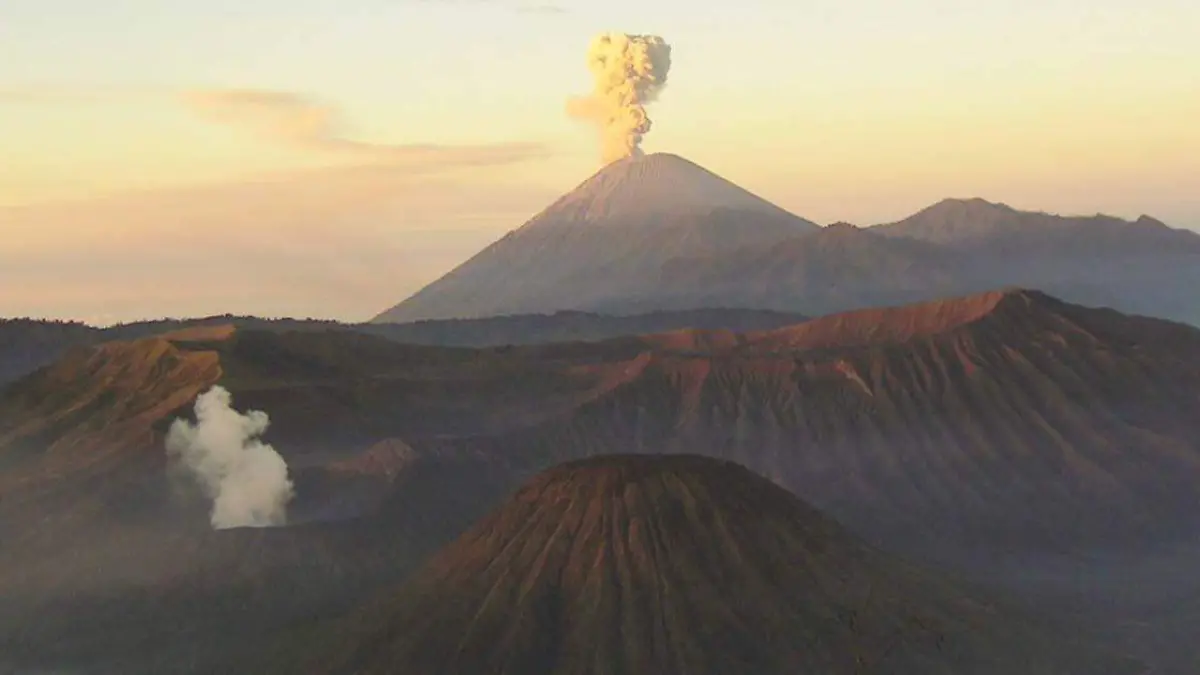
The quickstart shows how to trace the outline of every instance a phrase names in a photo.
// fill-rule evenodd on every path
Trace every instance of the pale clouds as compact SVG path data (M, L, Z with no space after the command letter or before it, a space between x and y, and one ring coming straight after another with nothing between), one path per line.
M550 152L544 144L533 142L506 142L458 145L440 144L385 144L353 139L346 131L346 124L337 108L330 104L296 92L244 89L209 89L184 92L179 98L183 103L210 121L243 128L252 133L324 152L346 155L365 160L429 171L462 166L479 166L508 164L546 157Z

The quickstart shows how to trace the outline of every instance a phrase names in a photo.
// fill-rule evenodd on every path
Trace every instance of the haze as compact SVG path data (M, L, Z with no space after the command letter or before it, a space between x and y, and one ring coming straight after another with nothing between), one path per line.
M553 5L483 0L184 2L177 0L40 0L0 8L0 310L0 315L68 317L103 323L146 317L226 312L363 319L426 283L525 219L596 170L595 136L562 113L565 97L589 89L583 46L602 27L667 35L674 50L670 84L654 107L654 128L644 147L685 155L801 216L825 223L843 219L863 224L896 220L946 196L980 196L1021 208L1066 213L1152 214L1172 225L1199 229L1200 120L1200 6L1188 0L1006 2L987 7L947 2L745 2L697 11L683 3L563 2Z

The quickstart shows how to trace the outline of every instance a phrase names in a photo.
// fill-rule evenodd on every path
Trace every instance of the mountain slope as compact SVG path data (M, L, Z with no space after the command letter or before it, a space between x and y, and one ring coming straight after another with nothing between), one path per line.
M611 163L526 223L402 303L375 318L378 323L594 308L610 300L628 299L649 291L658 279L663 264L672 258L702 255L753 244L768 245L817 228L814 224L792 215L684 159L670 154L654 154Z
M26 320L0 320L0 387L5 384L58 359L71 347L93 345L108 341L144 338L197 327L234 326L241 329L278 332L347 330L375 335L407 344L481 347L548 343L582 340L590 341L691 328L732 330L739 332L785 326L803 321L806 317L793 313L748 309L707 308L676 312L662 311L622 316L566 311L551 314L513 315L471 319L430 320L407 323L346 324L331 321L265 318L227 315L187 319L136 322L101 329L76 323Z
M1200 286L1200 234L1168 226L1146 215L1132 222L1109 216L1068 217L1023 211L977 199L946 199L899 222L859 229L841 223L822 230L763 203L677 157L656 155L606 168L531 221L376 320L389 321L571 309L616 314L711 307L767 308L812 316L886 304L904 304L1013 286L1040 289L1069 301L1200 324L1200 301L1190 289Z
M1014 286L1036 288L1073 302L1200 324L1200 300L1189 290L1200 285L1200 234L1171 228L1145 215L1132 223L1112 216L1068 217L1023 211L977 199L946 199L900 222L859 229L842 223L777 244L721 251L711 255L668 262L661 282L647 292L597 307L600 311L698 306L763 307L815 316L880 305L899 305Z
M807 318L801 314L757 309L726 309L714 308L691 309L683 311L654 311L638 314L617 316L575 311L561 311L546 315L510 315L473 319L457 319L418 321L409 323L376 323L354 326L354 329L386 337L396 341L417 344L481 347L504 345L521 345L576 341L597 341L625 336L640 335L686 329L723 330L742 332L781 327L802 322Z
M255 672L293 672L300 662L309 674L473 675L483 673L534 675L734 675L964 673L1134 673L1136 664L1116 654L1082 646L1077 636L1003 604L990 603L962 586L866 547L793 495L740 466L697 456L612 456L569 463L538 474L506 502L437 555L400 592L306 640L276 648L305 655Z
M1200 301L1190 289L1200 286L1200 233L1172 228L1146 215L1132 222L1109 216L1065 217L1045 213L1025 212L979 199L964 200L945 200L900 222L870 228L886 236L910 238L937 244L961 264L954 289L960 293L1008 285L1038 288L1069 301L1200 324Z
M695 453L734 460L791 490L878 547L960 569L976 580L1036 593L1095 594L1100 600L1152 591L1160 598L1200 591L1200 553L1187 549L1200 533L1200 329L1067 304L1039 292L1012 290L915 305L828 316L783 329L744 333L691 330L605 341L476 350L412 346L347 331L266 332L249 330L140 340L84 350L0 390L0 539L16 544L0 548L0 638L9 626L47 626L19 647L48 654L85 641L78 666L107 655L97 634L141 634L147 615L94 597L116 577L149 598L179 598L181 650L222 649L240 620L234 608L205 610L215 582L195 570L235 565L270 594L304 588L288 611L272 610L257 628L355 602L398 574L382 570L350 591L346 580L393 552L378 540L420 526L427 534L401 558L446 542L525 477L560 462L601 453ZM161 438L172 418L185 413L191 396L215 381L232 390L237 407L266 410L273 420L266 438L289 459L299 491L289 515L301 521L370 520L371 528L330 547L321 542L205 557L205 504L178 501L169 479ZM288 569L314 569L293 587L274 587L267 575ZM1143 575L1135 563L1154 557L1176 561ZM190 613L227 628L185 630Z
M1050 555L1077 550L1115 550L1179 540L1200 526L1197 497L1187 483L1200 477L1200 447L1191 420L1200 409L1200 331L1180 325L1072 306L1036 292L1010 291L893 309L869 310L821 318L790 328L745 336L728 358L661 354L610 398L597 416L629 425L619 433L646 450L702 452L734 459L762 471L878 543L916 555L939 551L960 564L993 565L1009 556ZM580 433L573 442L597 444Z
M398 441L349 452L364 435L372 439L371 418L356 416L353 404L284 407L271 421L303 434L317 432L310 446L290 441L285 447L298 493L289 510L290 527L212 531L208 526L208 503L169 466L162 439L170 420L184 415L196 395L218 381L266 393L290 386L303 398L338 382L352 384L383 374L409 371L419 383L422 364L438 365L462 357L469 370L475 352L409 347L354 333L243 334L227 331L200 331L108 344L76 352L0 394L0 585L0 654L20 672L86 672L90 675L150 675L194 672L210 659L261 641L267 632L306 616L333 614L382 586L398 583L428 553L468 525L509 489L508 477L470 458L442 458L427 448L418 456L406 456ZM436 424L457 413L444 398L414 412ZM306 458L313 448L345 459ZM368 509L378 512L375 518L354 519ZM476 398L479 412L496 407Z
M418 453L451 451L533 470L585 453L697 451L734 459L776 479L869 536L914 553L931 546L957 559L976 551L985 563L996 550L1050 551L1073 546L1121 547L1170 539L1196 525L1200 499L1190 485L1200 477L1200 397L1200 331L1181 325L1070 305L1038 292L1011 290L898 308L866 310L816 319L788 328L743 334L689 331L598 342L482 350L418 347L345 331L281 333L241 331L216 341L146 340L94 348L18 382L0 396L0 481L7 485L63 482L77 469L88 475L110 469L99 457L156 456L167 424L199 389L218 381L234 392L239 405L268 411L273 421L267 437L298 466L316 465L366 451L379 442L397 438ZM180 372L198 376L175 380L173 363L209 364Z
M72 346L94 344L97 340L98 329L80 323L32 320L26 319L0 319L0 385L20 377L55 359Z
M58 550L42 546L23 563L0 557L4 602L0 609L0 666L14 667L16 672L77 672L92 675L145 675L202 673L213 663L224 663L227 656L254 650L283 627L315 617L335 616L402 582L429 554L486 512L486 506L505 497L509 484L489 475L488 467L477 464L423 460L407 468L392 484L397 495L379 516L360 520L259 529L207 530L203 513L191 520L168 520L165 527L147 527L145 515L137 522L124 513L85 536L76 536ZM216 670L221 673L255 672L238 668Z
M798 237L769 246L749 246L700 258L682 258L670 261L664 267L662 282L649 300L625 302L629 307L645 301L649 306L683 307L704 305L739 307L802 307L812 316L883 305L897 305L955 293L958 265L935 245L919 241L890 239L843 222Z

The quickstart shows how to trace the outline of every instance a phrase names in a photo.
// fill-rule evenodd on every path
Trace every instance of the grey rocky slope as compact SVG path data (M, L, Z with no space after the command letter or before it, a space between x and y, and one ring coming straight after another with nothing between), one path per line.
M663 265L671 259L701 256L752 245L768 246L819 229L815 224L791 214L683 158L668 154L653 154L608 165L518 229L510 233L407 300L381 314L375 321L395 322L581 309L651 295L658 283Z

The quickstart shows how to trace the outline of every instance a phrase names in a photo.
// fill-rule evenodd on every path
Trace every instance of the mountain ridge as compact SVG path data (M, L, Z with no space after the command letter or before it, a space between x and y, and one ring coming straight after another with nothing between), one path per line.
M1165 246L1181 246L1192 252L1200 252L1200 235L1190 230L1173 228L1145 214L1132 221L1101 213L1090 215L1063 215L1042 211L1022 211L1002 203L995 203L977 197L968 199L946 198L900 221L873 226L869 229L886 236L902 236L935 243L963 246L985 241L1005 241L1012 245L1011 236L1055 235L1054 244L1068 245L1061 237L1079 237L1073 243L1079 247L1099 237L1107 247L1119 242L1127 246L1139 244L1154 251Z
M841 222L825 229L764 201L679 156L662 154L616 162L592 176L530 220L374 320L384 322L425 318L571 310L618 314L715 306L769 309L815 316L886 304L898 305L1016 285L1041 289L1074 302L1200 324L1200 302L1177 290L1200 285L1200 234L1171 227L1145 214L1132 222L1109 215L1067 216L1021 210L977 198L946 198L899 221L859 228Z
M71 347L96 345L107 341L135 339L206 327L235 327L241 329L275 331L351 331L368 333L401 343L457 347L492 347L574 341L593 341L628 335L647 334L684 328L727 329L742 332L787 325L805 320L803 315L768 310L711 308L676 312L664 311L618 316L584 312L560 311L548 314L509 315L474 319L429 320L403 324L350 324L327 320L301 319L272 319L250 316L222 315L189 319L164 319L122 324L101 328L80 323L43 320L0 320L0 387L59 358Z

